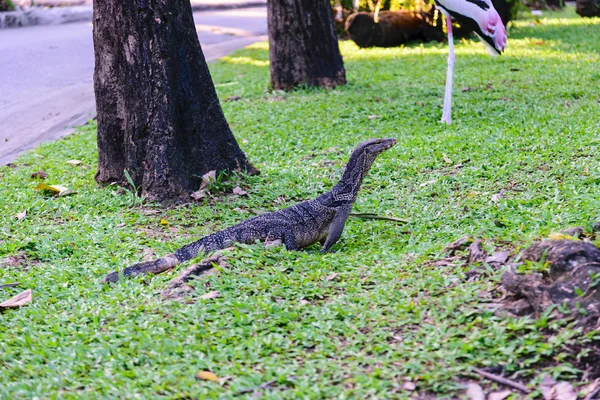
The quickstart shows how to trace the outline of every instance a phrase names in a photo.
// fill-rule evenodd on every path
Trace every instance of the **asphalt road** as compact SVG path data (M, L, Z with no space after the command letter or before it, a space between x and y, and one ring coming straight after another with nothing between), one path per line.
M95 116L95 103L93 89L93 78L94 60L91 22L38 26L0 30L0 166L10 162L19 154L47 140L54 140L72 132L74 127L82 124ZM257 41L267 39L266 7L203 12L194 13L194 17L201 44L206 58L210 61Z

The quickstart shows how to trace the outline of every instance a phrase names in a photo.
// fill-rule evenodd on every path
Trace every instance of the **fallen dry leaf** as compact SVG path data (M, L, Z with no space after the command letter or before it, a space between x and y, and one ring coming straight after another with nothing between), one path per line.
M565 234L559 233L553 233L547 236L551 240L575 240L575 238L571 236Z
M152 249L148 248L144 248L143 251L143 261L150 261L156 258L155 252Z
M513 393L509 390L502 390L504 391L493 392L488 394L487 400L503 400L505 399Z
M482 249L482 243L481 239L477 239L468 247L469 254L468 261L468 265L485 260L487 256L486 252Z
M233 190L233 194L240 196L248 195L247 194L247 192L242 189L238 186L236 186Z
M472 90L471 87L464 87L463 89L462 87L462 92L468 92Z
M21 220L26 217L27 213L26 209L25 211L18 213L17 212L16 218L19 220Z
M199 200L205 197L206 197L206 191L204 190L200 191L197 191L192 193L191 196L193 198L196 200Z
M216 382L220 382L219 381L218 377L214 373L207 371L200 371L195 375L196 379L203 380L207 380Z
M463 250L467 248L467 246L473 242L473 238L469 236L464 236L444 247L443 252L448 252L449 250L452 254L456 251L458 251Z
M467 388L466 395L472 400L485 400L485 395L480 385L473 383L468 383Z
M220 297L220 292L218 291L211 291L213 292L209 292L198 297L201 299L211 299Z
M32 291L33 290L29 289L0 304L0 309L15 308L21 307L27 304L32 302Z
M31 178L36 179L44 179L48 176L46 172L42 171L39 171L32 173Z
M453 164L453 162L444 152L442 155L444 160L447 164Z
M488 263L498 263L502 264L506 263L507 260L510 254L510 251L504 251L502 252L497 252L486 258L485 261Z
M72 165L78 165L82 164L82 161L74 159L73 160L69 160L65 162Z
M571 384L567 382L561 382L552 387L552 400L577 400L577 394Z
M409 391L413 391L416 390L416 384L412 382L409 381L402 384L402 389Z
M60 197L76 193L76 192L61 185L49 185L45 183L39 183L38 185L34 187L34 190L49 192Z
M211 170L202 176L202 181L199 188L199 191L207 190L209 188L210 184L216 180L216 170Z
M504 197L504 192L502 190L498 193L494 194L491 196L491 201L495 203L496 203L501 199Z
M326 280L329 281L330 281L336 278L339 274L338 273L334 273L326 277Z

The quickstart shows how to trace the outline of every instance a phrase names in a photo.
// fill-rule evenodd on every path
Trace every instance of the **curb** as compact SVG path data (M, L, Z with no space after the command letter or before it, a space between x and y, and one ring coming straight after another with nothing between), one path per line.
M73 6L69 7L38 8L34 7L23 8L18 11L0 12L0 29L41 25L58 25L73 22L92 21L93 13L93 8L90 6ZM192 12L200 11L221 10L253 7L266 5L266 0L251 0L234 3L192 4Z
M71 7L40 8L34 7L23 8L19 11L0 12L0 29L19 27L24 27L38 25L57 25L66 23L92 20L93 12L92 7L88 6L75 6Z

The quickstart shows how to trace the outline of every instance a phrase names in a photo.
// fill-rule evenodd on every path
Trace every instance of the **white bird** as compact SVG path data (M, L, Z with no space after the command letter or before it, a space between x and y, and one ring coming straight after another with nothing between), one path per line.
M457 20L461 25L474 31L486 46L489 53L494 56L501 54L506 45L507 39L506 31L503 23L498 13L491 3L491 0L435 0L436 6L444 15L446 19L449 46L448 65L444 103L443 113L441 121L443 123L451 124L452 88L453 82L454 54L451 17Z

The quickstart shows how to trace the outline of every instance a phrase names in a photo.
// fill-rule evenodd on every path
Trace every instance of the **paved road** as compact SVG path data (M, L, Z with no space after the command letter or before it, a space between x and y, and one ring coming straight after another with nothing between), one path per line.
M72 127L84 123L95 115L95 105L92 80L94 64L91 23L74 23L62 25L29 27L0 30L0 166L10 162L20 153L46 140L54 140L73 131ZM259 40L266 40L266 8L259 7L243 9L203 12L193 14L206 59L212 60Z

